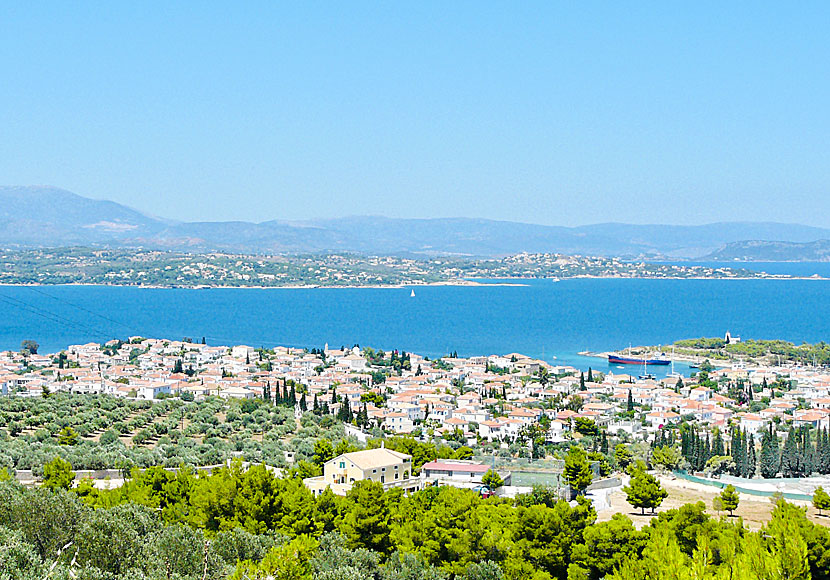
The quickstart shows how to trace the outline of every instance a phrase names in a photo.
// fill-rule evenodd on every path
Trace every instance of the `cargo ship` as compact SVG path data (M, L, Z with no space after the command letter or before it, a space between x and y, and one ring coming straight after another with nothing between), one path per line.
M667 359L647 359L621 356L608 354L608 360L609 364L634 365L654 365L661 366L668 365L672 362Z

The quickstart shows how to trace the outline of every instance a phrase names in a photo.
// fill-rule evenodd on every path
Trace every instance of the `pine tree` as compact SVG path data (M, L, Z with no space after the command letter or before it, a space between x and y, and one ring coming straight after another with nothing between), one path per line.
M629 485L622 488L626 495L626 501L634 507L641 508L643 515L645 512L645 508L650 508L654 512L655 508L659 506L669 493L662 487L656 478L642 470L638 470L631 479Z
M739 506L739 495L732 484L726 486L720 494L720 498L722 503L723 509L729 511L731 517L733 511Z
M814 494L812 500L813 505L819 512L819 516L821 516L823 510L830 509L830 495L823 489L824 488L820 486L815 489Z

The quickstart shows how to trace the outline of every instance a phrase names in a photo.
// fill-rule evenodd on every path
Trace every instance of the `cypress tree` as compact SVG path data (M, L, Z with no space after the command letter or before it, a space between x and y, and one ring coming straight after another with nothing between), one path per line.
M584 372L580 372L580 379L579 381L580 385L580 391L585 391L586 389Z
M689 438L687 429L681 429L681 454L688 462L689 458Z
M696 430L692 430L689 437L689 455L688 460L693 471L699 471L699 466L700 446L701 448L699 437Z
M746 471L745 469L744 477L751 478L755 475L757 464L754 437L751 433L748 440L747 449Z
M734 463L734 467L732 473L733 475L740 476L742 472L744 458L743 457L741 439L741 432L737 427L733 427L731 437L731 455Z
M779 444L777 435L772 424L770 425L769 430L764 432L761 443L760 466L760 470L762 478L774 478L779 471L780 464L781 460L779 456Z
M826 474L830 473L830 434L828 433L828 429L820 429L817 438L817 450L816 454L817 458L817 469L822 474Z
M320 413L320 407L318 401L318 397L316 393L315 392L313 399L313 406L312 410L315 415L319 415Z
M710 437L708 433L706 435L704 450L704 455L701 468L701 470L712 456L711 451L711 446Z
M632 391L629 387L627 398L627 412L632 412L634 408L633 398L632 393Z
M781 454L781 466L780 470L783 477L798 477L799 471L798 444L798 436L791 426Z
M307 394L303 393L300 399L299 404L300 410L304 412L307 411L307 404L306 395Z
M602 431L602 432L600 448L600 452L607 455L609 450L608 442L607 438L607 434L605 430Z
M295 407L297 404L297 400L295 386L293 382L292 381L290 392L288 399L288 401L291 407Z
M712 452L713 456L721 456L725 455L725 451L724 442L720 430L716 428L713 441L713 447Z
M801 475L806 477L812 474L815 469L815 455L813 449L811 431L807 425L802 426L802 454L803 458L801 471Z
M746 475L749 471L749 438L747 434L746 430L740 431L742 430L738 429L741 435L741 477L747 477Z
M823 438L823 448L821 456L822 474L826 474L830 473L830 431L825 427Z
M694 471L701 471L701 465L705 464L705 460L702 460L703 456L703 444L702 440L699 436L695 430L694 435L694 439L691 464Z
M589 367L587 378L587 382L594 382L593 378L592 369L593 368Z

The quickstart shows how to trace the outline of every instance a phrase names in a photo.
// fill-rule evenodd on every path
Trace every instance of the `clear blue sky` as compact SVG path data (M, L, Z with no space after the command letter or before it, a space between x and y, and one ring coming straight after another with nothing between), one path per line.
M92 197L112 199L154 214L189 220L306 218L364 214L422 217L470 216L566 225L611 221L647 223L701 223L725 220L771 220L830 225L830 3L693 2L681 3L559 2L285 2L9 2L0 5L0 184L12 185L50 184Z

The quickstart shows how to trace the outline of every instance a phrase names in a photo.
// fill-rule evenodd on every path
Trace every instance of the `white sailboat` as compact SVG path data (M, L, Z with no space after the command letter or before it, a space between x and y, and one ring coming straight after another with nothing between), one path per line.
M672 345L671 368L671 372L666 376L669 378L682 378L682 374L680 373L675 372L674 361L674 345Z
M415 292L413 288L411 291L410 297L415 297Z

